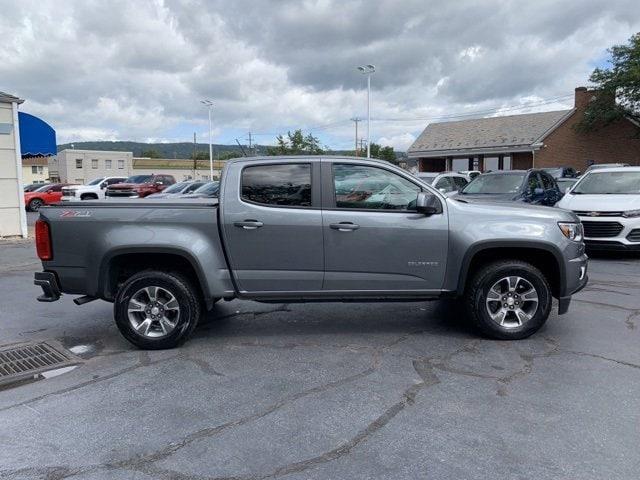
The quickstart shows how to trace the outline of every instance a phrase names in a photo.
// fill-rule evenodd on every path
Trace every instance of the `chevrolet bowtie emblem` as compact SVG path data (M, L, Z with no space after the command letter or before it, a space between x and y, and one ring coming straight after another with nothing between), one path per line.
M600 215L600 213L598 212L590 212L589 211L588 216L592 217L596 217Z

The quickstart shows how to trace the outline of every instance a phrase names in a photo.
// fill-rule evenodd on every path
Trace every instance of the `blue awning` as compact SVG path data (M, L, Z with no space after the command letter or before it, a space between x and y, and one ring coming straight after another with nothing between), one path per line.
M24 112L18 112L19 122L21 152L22 156L51 156L57 154L56 137L55 130L48 124L39 118Z

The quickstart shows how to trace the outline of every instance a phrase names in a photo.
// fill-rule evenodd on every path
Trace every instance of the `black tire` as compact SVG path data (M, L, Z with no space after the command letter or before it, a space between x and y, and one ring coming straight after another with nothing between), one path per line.
M37 212L39 209L44 203L41 199L35 198L30 201L28 205L28 210L33 212Z
M97 200L98 198L98 196L94 194L83 194L85 195L81 195L80 199L83 200Z
M129 278L120 288L117 293L114 304L114 315L117 327L127 340L141 349L152 350L173 348L184 342L194 330L200 318L202 301L199 292L188 279L178 273L147 270L138 273ZM165 329L159 320L151 323L152 327L159 336L151 337L136 330L130 320L129 313L130 302L135 295L138 299L139 292L148 287L159 287L161 292L167 292L174 297L179 309L173 329L165 335L157 330ZM132 313L135 318L149 316L141 311ZM165 307L172 302L166 302ZM143 319L144 323L150 319Z
M538 268L526 262L518 260L507 260L492 263L482 266L472 277L467 287L465 303L467 308L468 315L473 324L482 334L493 339L510 340L515 340L527 338L539 330L545 323L550 313L552 304L552 294L550 286L546 278ZM531 292L529 287L533 287L537 296L537 304L532 300L523 300L522 289L526 288L525 293ZM524 320L514 312L509 312L507 309L520 308L512 302L519 301L522 314L531 315L528 319ZM515 281L517 288L511 292L508 277L515 278L519 277L525 281ZM497 283L500 294L495 290L491 292L492 298L496 297L500 300L488 300L489 292ZM506 316L502 316L502 326L500 322L501 311L506 312ZM491 319L490 310L495 315L499 319ZM509 303L502 303L505 298ZM517 295L519 287L521 295ZM528 294L532 299L534 294ZM514 300L511 296L519 298ZM500 284L501 279L506 279Z

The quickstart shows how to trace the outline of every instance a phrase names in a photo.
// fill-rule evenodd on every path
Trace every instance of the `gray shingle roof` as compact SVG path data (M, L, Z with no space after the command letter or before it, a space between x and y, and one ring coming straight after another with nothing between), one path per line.
M547 112L515 115L429 124L408 150L408 153L416 152L473 150L474 149L485 149L495 147L502 149L506 147L530 145L534 143L548 131L554 127L573 110L562 110Z
M10 94L0 91L0 101L3 101L11 103L12 102L22 103L25 101L24 100Z

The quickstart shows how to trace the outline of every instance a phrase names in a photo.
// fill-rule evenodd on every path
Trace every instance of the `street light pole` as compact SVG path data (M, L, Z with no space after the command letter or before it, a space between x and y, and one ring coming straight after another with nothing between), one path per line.
M209 144L210 176L209 180L213 182L213 160L212 137L212 112L213 102L210 100L203 100L200 102L208 107L209 132Z
M370 114L370 108L371 86L371 76L375 71L375 65L370 64L363 66L358 66L357 68L362 74L367 75L367 158L370 158L370 123L371 119Z

